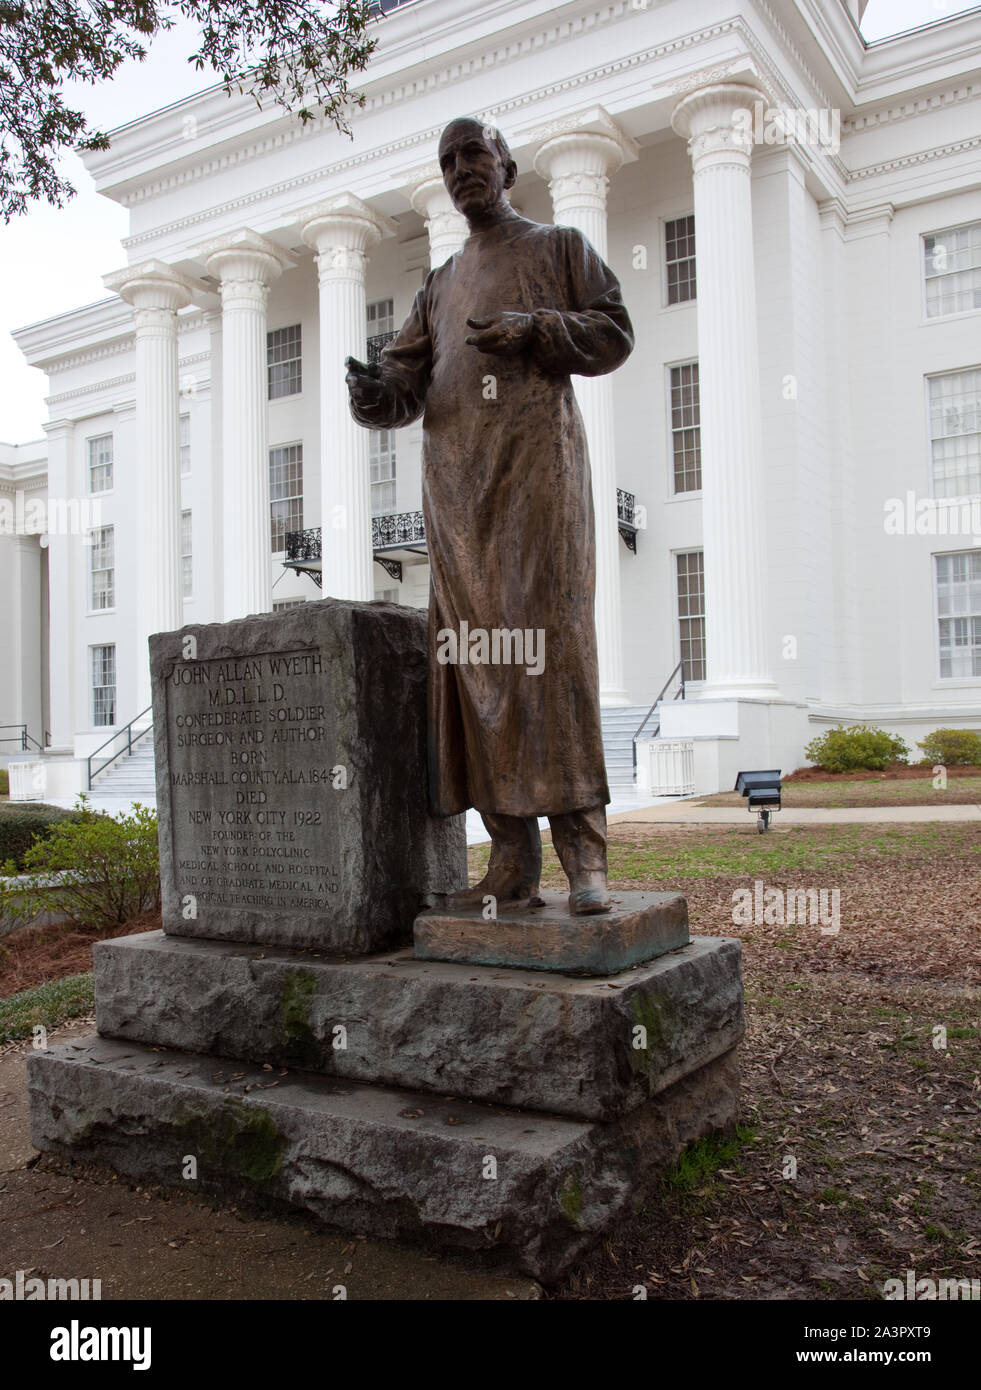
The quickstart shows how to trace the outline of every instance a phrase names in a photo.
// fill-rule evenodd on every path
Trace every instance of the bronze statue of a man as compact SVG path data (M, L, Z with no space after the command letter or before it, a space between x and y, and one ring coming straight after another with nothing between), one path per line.
M439 163L453 203L465 216L471 232L461 251L428 275L398 336L371 367L347 358L351 411L368 428L397 428L424 416L423 504L430 563L429 787L432 813L452 816L472 806L481 812L492 842L487 874L479 884L452 897L453 904L535 899L540 885L541 845L537 817L548 815L555 847L570 884L570 910L579 914L608 911L605 807L609 800L601 733L594 612L595 544L590 472L584 430L569 376L605 374L622 364L633 348L632 330L616 278L577 229L533 223L515 213L503 194L516 181L516 166L499 132L462 117L442 131Z

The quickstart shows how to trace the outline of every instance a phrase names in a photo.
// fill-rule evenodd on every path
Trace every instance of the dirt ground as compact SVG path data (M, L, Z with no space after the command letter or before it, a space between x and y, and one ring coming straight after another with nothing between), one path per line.
M887 1277L981 1277L981 1039L981 837L973 824L865 825L778 828L761 838L751 828L626 824L611 834L611 882L615 888L674 889L686 893L695 934L742 937L748 1030L741 1051L744 1105L738 1133L697 1147L650 1198L644 1208L546 1297L563 1300L631 1300L642 1285L649 1299L878 1299ZM337 1281L355 1298L526 1298L540 1296L532 1281L489 1274L383 1242L351 1241L297 1219L269 1220L162 1190L141 1190L109 1173L35 1156L27 1140L21 1046L0 1057L0 1208L6 1264L56 1275L70 1271L104 1278L104 1297L171 1298L330 1298ZM778 920L733 922L734 891L799 887L838 892L838 933ZM545 884L561 887L554 853L547 846ZM487 849L471 851L472 871L480 872Z
M508 1301L541 1298L540 1286L526 1277L471 1268L462 1261L436 1257L386 1241L357 1238L328 1230L302 1218L268 1218L159 1187L139 1186L100 1166L81 1165L37 1154L29 1140L25 1073L28 1045L7 1050L0 1060L0 1277L13 1278L18 1269L27 1277L100 1279L102 1300L259 1300ZM80 1019L48 1036L51 1043L94 1032L93 1019Z
M883 1281L911 1270L936 1279L981 1277L981 839L972 825L850 826L784 831L784 856L794 867L769 866L777 848L747 836L742 874L647 880L643 885L685 891L698 934L736 934L743 939L748 1033L741 1050L745 1110L737 1142L703 1155L721 1166L677 1172L640 1214L550 1295L566 1299L624 1299L640 1283L652 1299L864 1299L881 1297ZM774 923L737 927L731 921L733 889L752 886L758 876L769 887L839 888L841 921L838 935L822 934L820 927ZM658 833L656 858L673 851L710 861L732 834L713 827L674 828L670 838ZM618 825L617 856L650 854L650 830Z

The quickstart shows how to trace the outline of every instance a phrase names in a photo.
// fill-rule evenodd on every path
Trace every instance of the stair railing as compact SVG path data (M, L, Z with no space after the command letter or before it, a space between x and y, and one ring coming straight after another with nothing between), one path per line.
M42 752L50 743L50 733L44 730L44 737L45 741L43 745L30 735L26 724L8 724L0 726L0 743L13 742L19 742L22 751L28 752L31 746ZM2 736L2 730L11 729L18 731L12 736Z
M673 696L674 701L685 698L685 686L684 665L683 661L679 661L671 673L634 734L632 743L634 764L636 768L636 744L649 720L658 708L675 679L680 676L679 688ZM660 716L658 720L651 737L657 737L660 729Z
M153 709L151 705L136 716L124 727L113 734L87 758L87 780L88 790L92 792L94 779L124 754L132 754L134 746L153 729L152 720L144 729L134 732L134 726ZM100 767L93 767L94 760L117 739L125 737L127 741L101 763Z

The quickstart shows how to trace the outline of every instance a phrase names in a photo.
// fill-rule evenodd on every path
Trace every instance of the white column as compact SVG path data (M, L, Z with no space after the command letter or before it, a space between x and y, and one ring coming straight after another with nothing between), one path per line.
M365 276L368 252L385 233L395 233L395 224L352 195L345 194L307 210L300 218L302 239L316 250L319 281L322 588L324 597L370 602L374 595L368 432L354 421L349 409L344 360L349 355L363 361L367 353Z
M191 302L194 284L160 261L152 261L105 276L104 283L134 307L136 334L136 429L138 457L140 511L138 523L139 565L136 639L137 713L149 706L151 698L147 640L150 634L180 628L182 621L177 311Z
M45 536L48 553L49 635L50 666L49 723L53 751L73 753L75 729L91 727L91 714L77 712L75 702L80 663L88 662L88 652L81 640L76 648L76 608L84 606L85 585L91 582L89 568L90 551L85 547L83 538L64 527L57 527ZM48 445L48 504L60 503L67 515L69 501L77 500L79 516L84 515L83 498L79 498L73 455L75 422L68 420L55 420L43 425ZM82 700L87 699L89 671L82 666Z
M766 590L766 534L750 167L753 103L768 101L762 92L745 84L719 83L689 93L676 106L671 123L678 134L687 137L693 168L696 245L707 676L703 694L717 697L773 698L778 693L769 662Z
M575 389L585 428L590 459L596 530L596 583L595 606L601 703L608 705L627 704L622 658L620 567L612 378L608 376L576 379ZM555 223L576 228L590 241L602 259L607 260L607 194L610 177L626 158L637 158L633 143L601 109L588 113L580 128L565 129L543 141L533 161L537 172L548 181Z
M18 707L13 719L27 724L30 734L43 745L44 731L42 724L42 606L41 550L37 534L14 536L15 558L15 590L17 601L13 608L16 635L17 653L14 668Z
M271 610L270 507L267 401L267 303L270 284L295 263L274 243L245 228L198 249L195 253L220 280L222 315L221 413L222 483L222 613L225 621Z
M222 373L223 362L222 341L222 316L220 309L205 312L205 321L209 330L210 362L210 383L209 450L210 470L208 495L211 512L211 527L214 538L213 566L210 609L204 616L209 620L219 621L224 611L223 583L224 539L218 520L224 515L223 492L222 410L223 406ZM193 473L195 464L192 451L191 468Z
M424 218L430 247L430 268L435 269L461 249L469 234L466 218L454 207L437 164L410 175L410 200L414 209Z

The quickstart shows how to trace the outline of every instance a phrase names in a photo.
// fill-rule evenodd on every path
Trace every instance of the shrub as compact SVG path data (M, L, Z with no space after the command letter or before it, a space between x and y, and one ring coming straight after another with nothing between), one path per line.
M9 772L5 769L0 769L0 795L9 795Z
M931 765L981 765L981 735L978 731L963 729L938 729L917 745L925 753L924 761Z
M906 763L909 749L901 738L867 725L839 726L808 743L805 751L807 758L828 772L845 772L857 770L880 770L893 762Z
M151 810L134 803L131 816L113 817L92 812L83 796L74 819L55 824L48 839L38 841L23 855L28 876L3 892L5 910L27 919L45 911L59 912L80 926L96 930L122 925L144 912L156 909L160 902L160 882L156 816Z
M58 823L77 820L80 812L42 803L6 803L0 811L0 865L12 860L15 872L24 868L26 854L38 839L46 839Z

